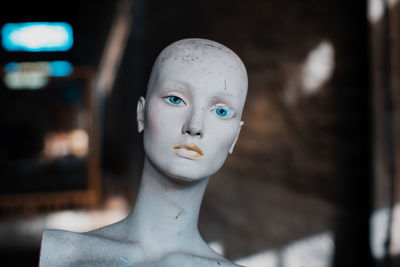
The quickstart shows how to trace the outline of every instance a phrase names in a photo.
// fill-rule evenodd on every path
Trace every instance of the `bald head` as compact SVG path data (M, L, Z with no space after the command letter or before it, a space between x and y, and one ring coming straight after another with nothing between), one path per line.
M211 40L195 38L190 39L185 39L174 42L165 48L158 56L153 66L148 85L148 89L147 96L152 91L159 79L160 72L164 71L167 66L170 67L172 66L184 68L196 67L196 65L205 65L211 71L219 71L215 67L218 65L222 65L230 71L235 74L242 84L242 90L244 90L244 97L246 96L248 84L246 68L241 60L232 50L221 44Z

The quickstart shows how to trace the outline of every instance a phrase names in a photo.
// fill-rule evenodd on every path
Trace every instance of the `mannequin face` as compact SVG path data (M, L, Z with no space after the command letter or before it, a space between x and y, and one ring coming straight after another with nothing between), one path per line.
M211 47L193 48L193 44L189 44L186 48L178 47L167 55L160 55L153 69L145 105L143 99L139 101L138 116L144 112L144 147L147 158L161 172L174 179L190 182L211 176L222 166L239 133L241 124L240 120L247 91L247 75L243 65L238 57L234 54Z

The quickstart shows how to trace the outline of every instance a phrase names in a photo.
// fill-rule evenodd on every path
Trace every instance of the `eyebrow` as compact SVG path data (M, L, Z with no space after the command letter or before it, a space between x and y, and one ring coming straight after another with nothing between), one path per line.
M175 91L183 94L187 94L186 90L184 89L188 87L186 84L174 81L166 81L168 82L163 82L158 84L159 89L159 93L162 94L168 93L170 91Z
M217 104L220 102L224 103L230 106L230 107L239 108L239 102L235 99L237 99L237 97L231 94L225 93L220 93L212 97L212 102L215 102L212 104Z
M178 86L178 88L191 88L191 85L188 83L175 80L170 80L159 84L164 86L161 87L161 90L166 90L168 88L173 87L175 88L177 84Z

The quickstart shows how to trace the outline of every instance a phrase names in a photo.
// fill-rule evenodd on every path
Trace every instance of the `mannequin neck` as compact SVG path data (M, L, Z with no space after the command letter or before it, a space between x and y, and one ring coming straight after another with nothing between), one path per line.
M198 231L198 219L201 203L209 178L206 178L196 182L181 184L173 181L155 168L149 160L145 158L143 173L138 195L135 206L128 218L128 220L132 227L132 234L131 238L151 247L158 246L163 247L167 244L172 247L186 246L196 240L201 242L202 240Z

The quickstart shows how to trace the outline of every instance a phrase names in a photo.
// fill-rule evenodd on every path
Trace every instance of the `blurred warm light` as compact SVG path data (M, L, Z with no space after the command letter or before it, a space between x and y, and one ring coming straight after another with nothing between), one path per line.
M303 90L306 95L312 94L318 91L332 76L335 64L334 57L334 48L331 42L323 40L309 53L302 67L301 73L302 83Z
M383 208L374 212L371 218L370 224L371 230L371 248L373 256L377 259L382 259L385 255L385 245L387 237L389 223L390 209L388 208ZM390 253L394 256L400 254L400 220L397 216L393 216L392 228L393 232L391 240L391 247ZM394 209L393 214L400 214L400 204L397 204Z
M236 263L246 266L257 267L297 267L301 266L314 267L327 267L331 266L334 250L333 236L331 232L325 232L320 234L292 242L280 250L268 250L236 261Z
M58 77L64 77L69 75L73 72L73 67L71 63L67 61L53 61L49 62L19 62L21 63L13 62L7 63L4 67L5 76L4 80L8 88L13 89L40 89L47 85L49 76Z
M76 129L69 132L50 132L45 136L44 145L44 149L43 153L46 158L55 158L69 155L73 155L77 157L85 157L88 153L89 143L89 139L88 135L86 131L81 129Z
M398 4L399 2L399 0L389 0L388 3L389 3L389 7L391 8Z
M88 135L85 130L80 129L79 129L72 131L70 134L70 149L73 155L80 157L86 156L88 152L88 148L89 140Z
M70 24L63 22L25 22L23 23L10 23L4 24L1 31L2 35L2 44L5 50L10 51L23 51L32 52L55 51L67 51L73 46L73 32Z
M45 75L47 75L47 63L45 62L23 62L19 63L15 62L11 62L6 64L5 63L4 70L6 74L12 74L20 72L27 72L25 73L34 72L40 72L44 74Z

